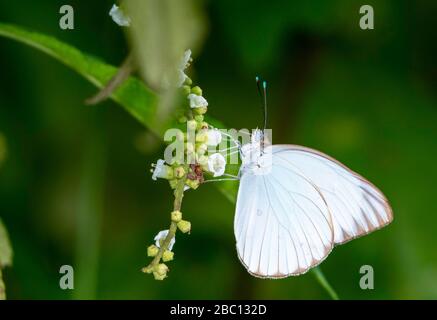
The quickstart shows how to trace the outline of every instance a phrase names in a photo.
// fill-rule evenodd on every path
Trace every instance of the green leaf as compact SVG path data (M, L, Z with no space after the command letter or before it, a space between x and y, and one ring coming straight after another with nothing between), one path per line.
M0 23L0 35L26 44L47 54L74 70L84 77L97 87L101 88L117 73L117 68L104 62L99 59L84 53L76 48L61 41L53 37L29 30L13 25ZM112 93L111 98L118 103L135 118L142 124L161 137L165 129L171 127L171 122L166 126L156 120L160 117L157 112L158 106L158 99L157 95L144 85L143 81L131 76L116 90ZM236 190L237 184L234 182L224 182L215 184L219 189L231 202L235 202ZM216 127L221 128L226 128L220 121L207 116L207 121L211 123Z

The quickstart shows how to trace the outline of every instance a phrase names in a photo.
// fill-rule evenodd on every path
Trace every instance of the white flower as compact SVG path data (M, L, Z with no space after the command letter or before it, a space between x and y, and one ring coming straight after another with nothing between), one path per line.
M177 85L178 87L182 87L182 85L183 85L185 81L188 77L184 72L183 70L178 70L177 73L178 80L177 81Z
M165 160L161 159L159 159L156 164L157 165L153 164L152 167L154 167L152 175L152 179L155 180L157 180L157 178L163 178L168 179L173 177L169 176L171 175L171 168L166 165L165 164Z
M179 70L183 71L189 67L190 65L191 57L191 53L192 53L190 49L189 49L185 51L180 63Z
M116 4L114 4L111 9L109 13L114 22L120 26L126 27L130 26L131 20Z
M226 163L224 156L219 153L216 153L209 156L208 161L208 171L212 172L214 177L217 177L223 175L225 171Z
M154 239L155 240L155 244L159 249L161 245L160 241L163 241L166 237L169 231L170 230L165 230L161 231L156 235ZM172 251L173 246L175 243L175 237L173 237L170 241L169 245L168 246L168 250Z
M189 99L190 107L193 108L207 107L208 106L208 102L207 101L204 97L193 94L189 94L187 98Z
M207 132L207 145L210 146L216 146L221 143L222 137L222 135L220 131L216 129L209 129Z
M177 71L177 76L178 78L177 83L178 87L181 87L184 83L188 77L185 73L184 71L190 66L191 56L191 50L189 49L185 51L180 63L179 67Z

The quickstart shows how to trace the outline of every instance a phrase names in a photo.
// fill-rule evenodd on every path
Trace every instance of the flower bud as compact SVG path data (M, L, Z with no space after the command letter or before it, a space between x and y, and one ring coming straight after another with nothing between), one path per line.
M199 156L204 155L207 150L208 147L207 144L203 143L196 145L196 152Z
M187 142L186 145L185 149L187 153L187 154L191 154L194 153L195 149L194 150L194 146L191 142Z
M190 86L192 84L192 80L188 77L187 76L184 82L185 85Z
M196 87L191 88L191 93L195 94L199 96L202 96L202 89L198 86L194 86Z
M159 248L158 247L154 245L150 245L147 249L147 256L151 257L155 257L158 253L159 252Z
M172 212L171 213L171 221L177 223L180 221L181 221L182 217L182 213L179 211L174 211Z
M193 118L198 122L203 122L204 118L204 116L202 115L197 115Z
M206 132L202 131L198 133L197 132L195 139L196 142L204 143L207 142L208 136Z
M183 93L183 94L187 95L191 93L191 89L189 85L185 85L182 87Z
M174 256L174 253L172 251L166 250L165 251L163 254L162 259L165 263L166 262L173 260Z
M208 129L208 123L206 122L197 122L197 130L203 130Z
M208 156L204 155L200 155L202 156L198 157L197 161L199 164L199 165L203 167L204 166L208 165Z
M154 279L157 280L164 280L166 278L166 274L162 275L158 274L160 273L154 272L153 271Z
M197 107L199 108L195 108L193 109L196 114L198 115L202 115L206 113L207 111L207 107Z
M174 168L174 177L179 179L183 177L185 175L185 171L183 167L181 166L177 166L179 167Z
M143 267L141 271L144 273L148 273L149 274L153 272L153 267L152 269L149 265L148 267Z
M188 119L184 116L181 117L177 120L181 123L185 123L187 120Z
M190 132L190 130L192 131L196 130L197 126L197 122L194 120L191 120L187 121L187 128Z
M160 263L160 264L155 265L154 270L154 274L155 272L160 275L164 275L165 276L169 269L164 263Z
M193 190L197 189L199 185L199 181L198 180L194 180L188 179L186 181L186 185L193 189Z
M170 182L169 183L171 188L174 189L177 187L178 181L179 180L173 179L168 181Z
M185 220L182 220L177 223L177 226L181 232L186 233L190 232L191 230L191 224L190 222Z

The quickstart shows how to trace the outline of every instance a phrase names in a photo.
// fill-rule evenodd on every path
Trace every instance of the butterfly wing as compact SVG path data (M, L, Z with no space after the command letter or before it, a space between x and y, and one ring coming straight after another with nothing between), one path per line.
M241 261L252 275L260 277L277 278L301 274L322 261L333 248L333 230L327 205L317 187L301 175L273 162L272 170L269 174L263 175L243 174L241 180L238 194L234 227L238 254Z
M287 168L304 176L317 186L327 204L332 217L335 244L341 244L355 238L369 233L385 226L393 220L392 210L387 200L380 190L361 176L346 167L334 159L318 151L309 148L293 145L276 145L271 149L276 164Z
M251 274L260 277L279 278L303 273L321 262L330 252L335 244L340 244L380 228L391 222L393 218L392 211L385 197L376 187L359 175L323 153L308 148L292 145L275 145L269 147L272 154L272 167L270 173L263 175L255 175L248 172L242 175L238 194L234 227L239 258Z

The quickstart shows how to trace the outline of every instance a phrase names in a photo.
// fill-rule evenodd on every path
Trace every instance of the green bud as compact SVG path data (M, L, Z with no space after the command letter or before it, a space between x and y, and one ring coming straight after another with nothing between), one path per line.
M202 115L206 113L207 111L207 107L196 107L198 108L193 108L194 112L198 115Z
M185 85L182 87L183 93L183 94L188 95L191 93L191 89L189 85Z
M196 152L199 156L204 155L207 150L208 147L207 144L203 143L199 144L197 144L196 147Z
M187 153L187 154L191 154L194 153L195 149L193 144L191 142L187 142L185 148L185 149Z
M196 180L187 179L186 181L186 185L193 189L194 190L198 188L199 186L199 182L200 181Z
M184 84L188 86L191 86L192 84L192 80L188 77L186 77Z
M174 168L174 177L179 179L183 177L185 174L185 169L181 166Z
M185 220L182 220L177 223L177 226L181 232L186 233L190 232L191 230L191 224L190 222Z
M202 89L198 86L196 86L191 89L191 93L195 94L199 96L202 96Z
M197 130L201 130L208 129L208 123L206 122L198 122L197 125Z
M204 118L204 116L202 115L195 115L194 118L197 122L203 122Z
M197 132L195 139L196 142L204 143L207 142L207 137L208 139L207 133L203 131L202 131L198 133Z
M162 275L158 274L160 273L154 272L153 271L154 279L157 280L164 280L166 278L166 274Z
M147 249L147 256L151 257L155 257L158 253L159 252L159 248L154 245L150 245Z
M177 187L178 181L179 180L173 179L168 181L170 182L169 183L171 188L174 189Z
M181 123L185 123L187 120L188 119L184 116L181 117L177 120Z
M164 263L162 263L155 265L154 270L154 272L155 272L160 275L164 275L164 277L167 273L169 269Z
M208 163L208 156L204 155L201 156L197 158L199 159L197 161L202 167L207 165Z
M148 266L149 267L146 267L142 268L142 272L144 273L148 273L149 274L153 272L153 268L152 268Z
M163 254L162 259L165 263L166 262L173 260L174 256L174 253L172 251L166 250L165 250Z
M174 211L172 212L171 213L171 221L177 223L180 221L181 221L182 217L182 213L179 211Z
M197 122L194 120L191 120L187 121L187 128L188 130L192 130L192 131L196 130L197 126Z

